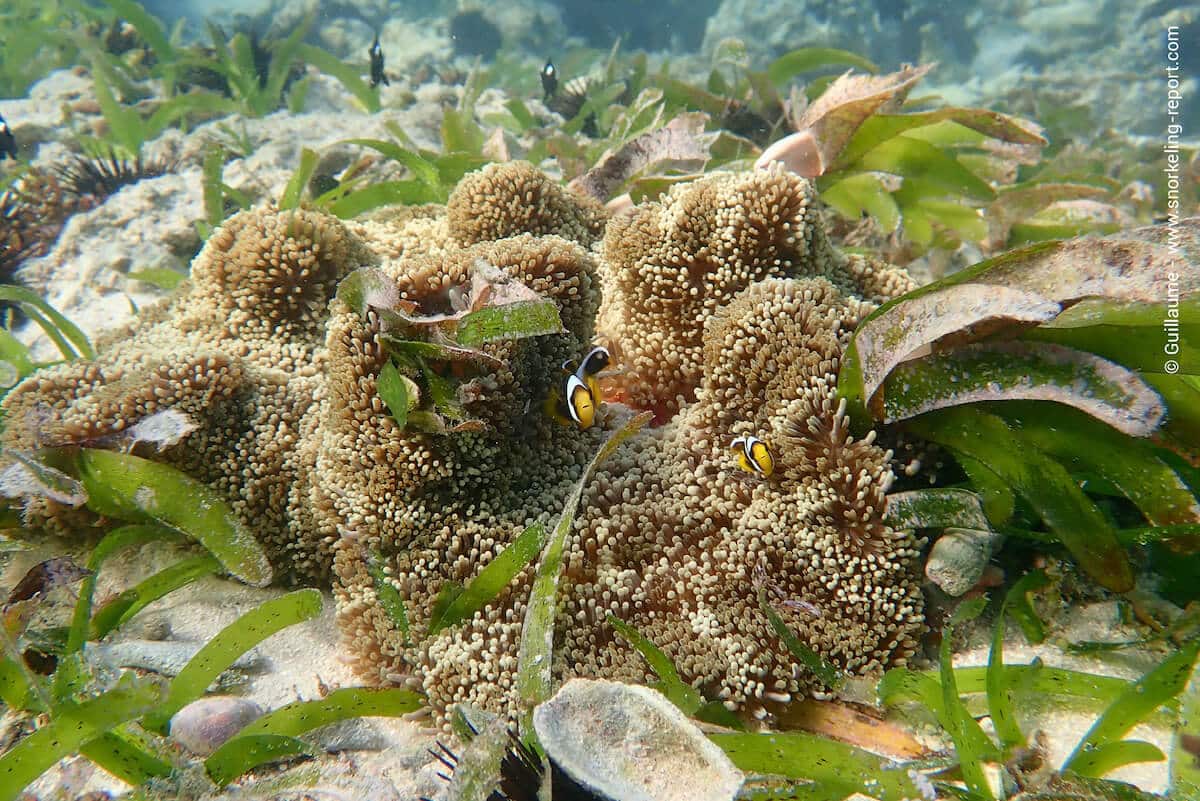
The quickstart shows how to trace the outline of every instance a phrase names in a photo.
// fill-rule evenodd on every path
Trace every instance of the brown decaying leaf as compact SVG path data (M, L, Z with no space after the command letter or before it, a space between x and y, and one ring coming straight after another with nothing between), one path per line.
M899 417L884 413L883 421L889 423L948 407L980 402L1008 400L1031 400L1050 401L1072 406L1130 436L1147 437L1156 430L1167 412L1161 397L1132 370L1093 354L1054 344L1031 342L998 342L967 345L941 357L943 364L961 365L958 382L940 392L926 395L917 402L905 405ZM1037 368L1045 364L1070 366L1073 379L1068 384L1052 381ZM986 364L996 355L1004 356L1006 369L1002 376L990 373ZM894 381L887 386L905 382L905 363L897 366ZM1011 373L1023 371L1024 379L1013 382Z
M541 296L520 282L502 273L499 269L482 259L478 259L472 267L470 288L451 287L447 290L449 303L453 311L446 313L425 314L420 312L417 303L392 297L388 306L368 300L369 304L379 312L384 325L384 333L390 333L407 328L440 328L451 334L459 321L468 314L484 308L502 306L520 302L529 302L542 300Z
M46 593L56 587L69 585L91 574L91 571L78 565L69 557L57 557L42 562L31 568L10 592L5 605L30 599L37 595Z
M615 152L606 154L594 168L570 182L569 187L574 191L603 202L609 199L615 190L636 174L650 168L662 169L668 166L684 169L700 169L709 158L709 151L714 135L704 133L707 115L700 113L686 113L676 117L660 129L643 134L628 142Z
M1036 293L1005 286L974 284L960 284L925 293L895 306L896 314L886 313L864 324L856 335L856 345L862 366L864 399L872 399L884 380L899 363L925 351L930 343L979 323L1001 320L1010 323L1041 323L1052 319L1062 310L1060 305Z
M829 737L896 760L913 760L928 756L928 751L905 729L858 708L844 703L807 699L789 704L781 713L779 721L782 728L798 729Z
M1153 226L1103 238L1090 237L1047 243L1001 256L962 273L943 286L933 288L897 302L862 324L855 337L861 368L864 399L869 402L895 366L923 348L955 333L962 342L976 341L1002 328L1051 321L1064 309L1089 296L1142 303L1165 302L1169 275L1174 274L1180 299L1200 293L1200 272L1190 263L1200 246L1200 216L1181 221L1178 227L1181 245L1178 252L1167 246L1165 226Z
M930 64L917 67L907 66L896 72L882 76L857 75L847 72L834 81L817 99L807 106L796 121L797 132L810 134L816 147L815 153L807 154L807 159L817 159L808 169L816 169L815 175L820 175L831 165L863 122L874 114L898 109L908 93L935 65ZM758 161L770 163L770 147Z
M999 191L996 199L988 206L985 216L989 226L988 247L993 250L1002 247L1013 224L1036 213L1047 206L1060 201L1090 198L1099 199L1107 196L1109 192L1102 188L1085 184L1057 183L1048 182Z
M846 165L836 163L862 123L875 114L896 112L911 89L935 64L918 67L908 66L887 76L841 75L810 105L795 86L784 105L786 116L795 132L771 144L756 161L756 168L763 168L777 160L802 177L815 178L832 169ZM952 121L989 137L980 146L1009 162L1031 164L1037 162L1042 148L1048 143L1039 125L1028 120L984 109L947 107L921 114L927 125L942 120ZM1016 179L1015 167L1008 182Z

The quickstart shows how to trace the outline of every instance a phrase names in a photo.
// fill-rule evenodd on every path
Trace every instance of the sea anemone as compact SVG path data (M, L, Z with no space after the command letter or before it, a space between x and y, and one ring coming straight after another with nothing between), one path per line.
M99 342L99 360L56 365L14 388L4 399L6 449L81 445L106 438L167 407L188 415L198 429L161 457L217 490L264 544L281 581L332 581L350 663L374 683L418 680L439 719L457 702L505 715L516 708L516 664L533 567L521 571L487 604L456 624L431 632L440 588L469 582L532 523L556 519L619 408L612 402L592 431L563 426L539 411L564 360L581 358L603 332L625 374L613 377L629 401L656 409L683 395L658 426L617 447L585 484L575 524L567 534L552 669L556 675L647 681L653 676L614 632L609 615L635 628L675 661L681 678L744 717L761 720L817 683L797 668L761 608L755 581L783 600L778 615L805 644L840 668L859 674L902 662L913 653L924 622L915 540L885 527L879 495L891 481L886 451L865 438L850 441L833 394L840 357L854 326L899 279L884 267L838 255L823 236L807 182L778 168L700 178L612 222L595 200L576 196L524 163L490 166L462 180L447 204L347 223L313 210L242 212L215 231L194 264L186 291L136 324ZM378 313L394 303L439 310L468 286L480 262L556 305L562 334L483 343L486 370L450 388L463 418L483 425L459 434L431 433L390 416L378 386L394 340ZM766 482L746 479L726 450L732 437L760 435L777 453L776 470ZM80 531L90 520L45 498L26 498L26 519L52 531ZM405 638L380 592L398 594L418 642Z

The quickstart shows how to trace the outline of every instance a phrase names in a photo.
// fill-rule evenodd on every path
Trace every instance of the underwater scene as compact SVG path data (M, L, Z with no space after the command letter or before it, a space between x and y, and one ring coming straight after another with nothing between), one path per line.
M813 0L337 0L0 0L0 801L770 801L1200 801L1200 3L1123 0Z

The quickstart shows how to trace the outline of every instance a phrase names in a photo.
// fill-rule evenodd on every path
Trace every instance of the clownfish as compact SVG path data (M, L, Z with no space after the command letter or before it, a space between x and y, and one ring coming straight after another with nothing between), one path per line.
M567 376L564 394L564 404L571 420L582 430L590 428L594 421L597 401L591 389L575 374Z
M564 378L559 387L552 391L546 402L547 413L564 424L574 424L584 431L593 425L597 408L603 399L597 376L612 361L609 352L604 347L596 347L591 350L576 368L572 360L563 363Z
M768 445L760 439L752 435L746 435L732 439L728 449L737 456L737 463L739 468L746 472L764 477L768 477L773 473L775 465L774 456Z

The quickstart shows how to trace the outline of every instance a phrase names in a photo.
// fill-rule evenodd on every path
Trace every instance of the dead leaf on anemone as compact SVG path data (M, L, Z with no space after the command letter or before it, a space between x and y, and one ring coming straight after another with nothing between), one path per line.
M945 354L937 354L898 365L877 397L882 409L883 421L889 423L946 407L986 401L1015 400L1052 401L1075 407L1130 436L1145 437L1157 429L1167 411L1160 396L1133 371L1091 353L1048 343L1004 342L970 345Z
M381 337L395 355L443 361L469 361L497 368L502 362L476 347L488 342L507 339L511 340L562 332L563 328L556 304L480 258L473 266L470 285L464 287L456 286L448 288L444 301L451 311L427 313L415 302L400 298L394 281L380 270L365 268L354 271L339 284L338 297L364 317L370 310L381 322Z
M779 714L779 724L786 729L798 729L829 737L896 760L913 760L928 757L928 751L904 727L882 719L869 707L859 708L842 702L807 699L787 705Z
M1008 332L1015 334L1028 325L1047 322L1082 299L1098 297L1137 303L1162 302L1169 283L1183 300L1200 292L1200 274L1192 265L1200 246L1200 218L1189 218L1178 225L1178 249L1167 246L1165 226L1144 228L1103 238L1089 237L1036 244L986 261L885 304L866 318L858 329L847 355L843 392L858 404L869 405L889 374L901 361Z
M706 114L693 112L679 115L661 128L638 136L614 152L606 154L597 165L569 183L570 189L603 202L609 199L618 187L640 172L652 168L661 170L668 167L689 170L700 169L710 157L709 149L715 136L703 132L708 118Z
M797 133L783 139L768 148L756 163L759 168L779 159L786 164L802 163L812 177L823 174L839 155L861 125L878 112L898 109L908 93L935 65L930 64L917 67L907 67L885 76L855 75L848 72L839 77L813 102L807 106L796 121Z
M346 303L358 314L365 316L369 308L393 308L400 300L399 292L393 279L381 270L373 268L358 268L339 283L336 293L337 298Z

